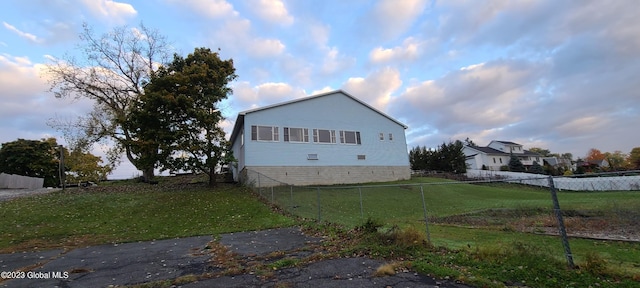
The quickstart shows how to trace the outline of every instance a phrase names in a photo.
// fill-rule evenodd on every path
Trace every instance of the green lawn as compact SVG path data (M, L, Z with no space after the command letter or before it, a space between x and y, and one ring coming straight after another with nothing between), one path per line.
M382 222L388 227L395 225L402 227L412 226L426 232L421 187L424 194L424 203L429 219L458 215L472 215L493 209L507 214L512 213L513 220L518 220L539 214L551 215L554 206L548 189L512 184L485 184L481 185L461 184L441 179L425 178L414 179L390 185L381 185L306 187L279 187L262 189L261 195L295 215L307 218L341 224L351 227L361 225L370 218ZM493 249L514 243L521 242L546 250L559 259L565 259L562 243L559 237L518 232L511 229L497 227L460 227L460 225L435 225L431 223L428 227L433 244L453 249L463 249L474 248ZM640 207L640 191L623 191L619 192L557 192L561 208L567 212L594 215L603 219L621 217L637 217L629 220L637 224ZM579 264L583 262L587 254L594 252L621 271L640 275L640 243L627 243L611 241L588 240L575 238L570 241L575 261ZM481 214L478 218L487 218Z
M77 247L116 242L124 242L205 235L291 226L301 223L294 219L274 212L246 188L224 185L212 190L198 185L166 186L132 185L126 182L90 189L78 189L0 202L0 224L3 229L0 235L0 252L25 251L58 247ZM580 276L583 270L554 272L542 266L528 276L519 275L519 266L534 265L537 258L524 265L497 261L507 255L515 255L514 262L523 261L528 257L500 251L521 247L549 255L561 266L564 259L563 248L559 237L517 232L513 230L482 227L471 228L452 225L435 225L431 223L429 227L432 243L437 247L447 247L447 254L425 252L413 261L418 271L444 277L450 272L459 279L482 286L496 287L523 277L533 281L538 277L550 277L541 287L554 287L553 280L571 276L587 284L594 279L592 274ZM319 218L324 222L341 223L351 227L363 224L370 218L384 222L387 228L396 225L406 228L413 225L419 231L425 231L424 212L420 186L410 186L417 182L434 183L444 181L439 179L422 178L404 182L402 186L368 186L360 188L336 186L316 188L286 187L262 189L259 193L265 199L275 201L279 206L296 215L314 220ZM489 209L524 211L544 211L552 208L548 190L511 185L427 184L422 186L429 219L462 214L471 214ZM618 272L606 274L640 278L640 243L571 239L570 242L576 264L583 266L594 261L588 259L590 254L606 262L606 268ZM559 193L562 209L602 211L601 215L620 215L640 207L639 192L575 193ZM348 240L335 239L341 244L341 249L360 249L349 247ZM377 243L363 249L375 250ZM618 276L605 276L607 282ZM479 277L477 282L468 277Z
M0 251L28 250L36 248L88 245L115 242L122 242L202 235L213 235L230 232L254 230L294 225L294 221L290 218L272 212L269 208L259 201L246 189L233 186L222 186L214 190L206 188L188 188L181 191L177 190L159 191L142 185L132 191L113 192L103 189L98 191L71 189L64 193L60 192L33 197L16 199L6 202L0 202L0 226L3 230L0 236Z
M263 188L261 195L297 215L304 217L340 223L349 226L356 226L371 218L383 219L390 223L404 223L423 220L425 209L429 217L441 217L469 213L491 209L540 209L552 211L553 205L549 190L547 189L511 184L491 185L453 184L453 182L440 179L424 178L415 178L410 181L401 182L394 185L365 185L361 187L349 186L329 186L316 188L306 187L289 187ZM620 192L557 192L561 208L565 210L586 210L616 213L640 209L640 194L636 191L624 191ZM422 200L421 187L424 194L424 205ZM416 185L423 181L425 185Z

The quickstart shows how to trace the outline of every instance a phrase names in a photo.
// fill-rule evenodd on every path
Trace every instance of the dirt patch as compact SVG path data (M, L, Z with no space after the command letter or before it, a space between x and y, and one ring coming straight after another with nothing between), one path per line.
M25 197L37 195L45 194L61 190L57 188L40 188L38 189L0 189L0 201L7 201L16 198L21 197Z
M477 212L430 219L434 223L456 225L468 227L488 228L542 234L558 235L559 231L556 217L551 211L540 209L491 209ZM566 210L563 214L564 224L569 236L586 238L640 242L640 211L613 211L615 212Z

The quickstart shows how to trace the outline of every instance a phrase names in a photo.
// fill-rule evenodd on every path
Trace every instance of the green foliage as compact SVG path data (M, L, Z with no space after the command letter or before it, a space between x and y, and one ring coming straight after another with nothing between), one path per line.
M509 169L509 171L514 172L523 172L526 170L524 166L520 160L514 155L511 155L508 165Z
M544 170L542 166L536 161L533 161L533 165L531 167L529 171L530 173L539 174L544 174Z
M630 152L627 159L629 159L627 161L630 169L640 169L640 147L634 147Z
M10 174L40 178L44 178L44 186L52 187L60 185L59 178L59 156L57 141L53 138L38 140L31 140L19 139L11 142L3 143L0 149L0 172Z
M132 139L130 127L126 125L132 108L144 93L144 85L148 83L158 63L163 63L170 54L171 47L163 36L156 31L141 25L135 29L128 27L116 27L112 31L98 36L88 25L84 23L78 46L85 58L80 60L71 57L63 58L47 66L47 71L50 78L50 90L58 98L84 98L93 102L94 107L92 111L72 122L54 121L50 124L64 133L68 143L84 142L84 144L107 140L113 143L107 153L110 162L115 162L124 151L129 161L142 171L145 176L152 176L154 170L148 168L149 156L145 154L154 149L152 144L137 148L130 146L136 143L136 139Z
M226 99L233 90L227 85L237 77L232 60L221 60L217 52L213 52L207 48L197 48L185 58L175 55L173 61L169 65L161 67L145 87L146 94L141 97L132 113L130 124L138 141L133 145L148 152L149 157L144 165L158 165L165 169L203 172L209 175L210 185L214 185L216 169L222 164L231 162L232 156L223 130L219 125L223 119L219 106L220 101Z
M466 167L465 156L463 152L464 145L461 141L457 140L454 142L444 143L434 151L426 149L426 147L416 146L410 150L409 154L411 169L416 170L433 170L456 173L461 174L466 172Z
M551 154L550 150L536 147L533 147L529 149L529 151L535 153L539 154L543 157L551 156Z
M102 161L101 157L92 154L78 149L73 150L69 152L66 148L64 153L65 179L66 183L74 183L90 181L96 183L107 179L107 175L110 174L113 169L111 165L101 165Z

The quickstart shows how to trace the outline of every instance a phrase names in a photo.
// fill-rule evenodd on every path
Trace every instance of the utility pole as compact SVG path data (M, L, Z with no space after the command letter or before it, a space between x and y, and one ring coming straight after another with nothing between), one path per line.
M60 184L62 188L63 192L65 189L65 178L64 161L64 149L63 145L59 145L60 154L59 159L60 159L59 164L59 174Z

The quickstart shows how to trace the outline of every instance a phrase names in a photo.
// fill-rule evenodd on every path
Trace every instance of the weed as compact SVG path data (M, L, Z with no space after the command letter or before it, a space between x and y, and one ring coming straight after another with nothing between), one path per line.
M582 266L584 270L593 275L605 275L609 272L607 268L608 264L606 260L601 257L596 252L590 251L586 253L586 259Z
M390 263L386 263L388 264L384 264L377 268L373 275L376 277L389 276L395 275L396 264Z

